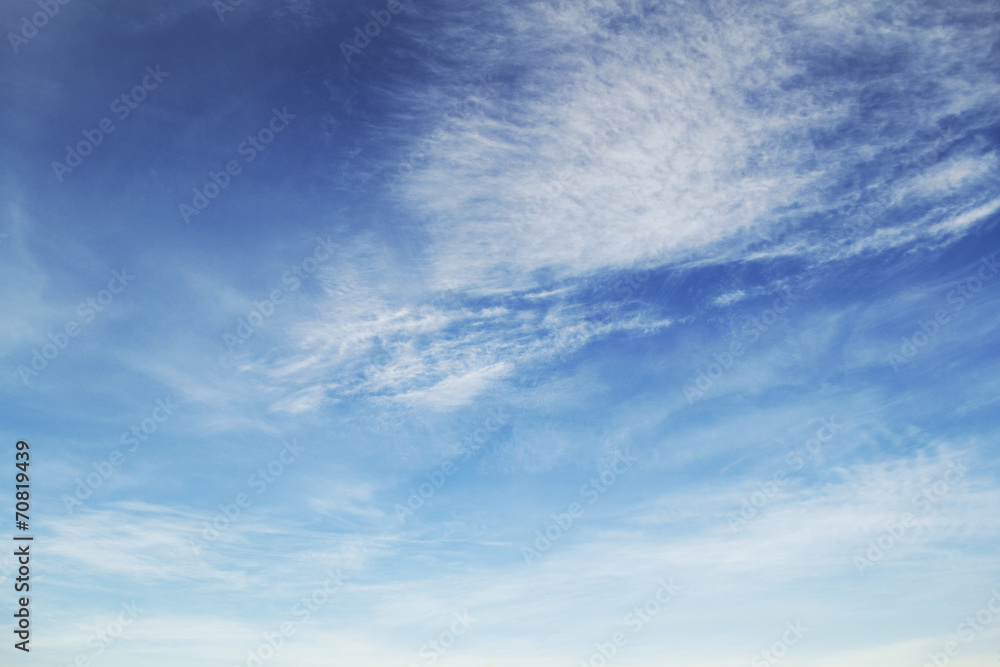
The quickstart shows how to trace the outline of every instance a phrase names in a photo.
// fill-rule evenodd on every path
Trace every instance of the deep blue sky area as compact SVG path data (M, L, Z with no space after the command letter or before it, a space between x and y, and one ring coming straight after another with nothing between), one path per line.
M0 12L0 382L0 432L12 464L17 440L31 444L31 654L2 646L25 664L530 667L769 666L981 667L995 662L1000 633L998 422L1000 295L1000 9L990 1L522 2L156 1L11 0ZM15 558L0 556L0 629L11 642ZM0 503L14 507L13 471L0 486Z

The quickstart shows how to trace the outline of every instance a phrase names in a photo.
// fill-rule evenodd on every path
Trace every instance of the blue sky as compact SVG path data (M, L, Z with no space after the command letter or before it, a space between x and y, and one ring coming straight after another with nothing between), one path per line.
M1000 642L1000 596L997 441L1000 212L998 180L1000 12L993 2L689 2L325 3L318 0L5 3L0 68L0 258L2 438L31 441L34 550L32 664L468 666L841 665L992 665ZM0 562L5 609L13 610L10 556ZM13 481L0 494L13 505Z

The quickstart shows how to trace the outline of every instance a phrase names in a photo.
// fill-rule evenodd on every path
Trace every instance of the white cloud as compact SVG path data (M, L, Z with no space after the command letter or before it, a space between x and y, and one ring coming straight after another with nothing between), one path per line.
M894 152L913 157L938 142L942 118L986 105L999 91L997 85L968 71L947 77L937 75L950 63L981 59L982 45L951 26L908 26L908 40L884 34L892 3L859 9L848 3L783 3L780 23L764 11L738 9L739 19L721 24L680 5L661 12L609 0L581 5L545 3L505 8L486 29L504 30L513 60L531 65L513 89L497 89L486 104L487 113L438 129L428 157L403 181L403 201L428 220L436 275L478 290L531 285L533 272L547 268L563 276L584 276L604 268L665 264L696 254L731 260L749 244L780 230L793 232L777 252L829 257L845 229L797 230L806 215L829 215L861 192L836 192L875 160L885 165ZM912 101L889 92L890 106L868 112L866 97L874 88L845 70L804 88L812 64L801 56L824 48L862 55L895 48L912 52L896 74L910 86L932 81L945 88L921 107L919 121L878 133L867 131L849 145L837 141L834 128L866 126L865 114L913 114ZM946 189L953 192L980 185L994 156L955 158L911 179L905 190L922 202ZM869 228L855 251L901 243ZM907 242L942 233L943 229L913 224L904 236ZM813 136L832 135L819 146Z
M736 290L734 291L725 293L717 297L714 301L715 304L721 306L726 306L742 300L747 297L747 293L743 290Z

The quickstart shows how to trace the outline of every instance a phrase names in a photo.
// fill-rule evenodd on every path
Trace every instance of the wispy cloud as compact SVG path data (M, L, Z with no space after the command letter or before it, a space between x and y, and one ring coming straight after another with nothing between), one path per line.
M902 175L903 184L894 183L893 168L918 158L934 146L953 115L983 113L998 91L995 83L976 74L973 63L981 62L986 36L965 33L956 25L933 23L940 11L925 6L906 26L905 38L888 19L889 3L859 11L844 3L782 3L780 22L762 9L743 12L739 21L724 22L688 8L641 9L630 3L608 1L582 6L537 4L497 10L488 26L513 33L519 60L532 65L486 102L487 114L447 128L426 159L404 181L403 202L428 218L436 273L482 289L499 284L530 284L533 272L544 269L578 277L602 268L674 262L693 255L734 258L764 237L779 238L782 251L827 257L852 234L842 223L864 204L852 198L890 191L901 203L881 214L864 245L883 249L898 243L879 230L944 194L979 197L991 178L997 157L971 144L975 129L967 128L932 168ZM906 91L881 90L878 101L872 98L879 77L893 75L912 87L935 86L939 89L921 105L919 118ZM918 226L909 221L905 241L936 237L946 231L929 220ZM871 65L870 70L850 70L825 55L832 48ZM863 132L848 143L837 135L838 126ZM821 218L822 226L804 230L804 221ZM877 118L877 127L864 130L867 117Z

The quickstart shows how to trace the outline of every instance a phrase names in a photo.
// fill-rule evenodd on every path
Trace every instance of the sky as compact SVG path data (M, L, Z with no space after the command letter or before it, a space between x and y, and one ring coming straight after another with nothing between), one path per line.
M98 666L647 667L799 666L982 667L1000 660L1000 539L997 396L1000 392L1000 7L989 1L516 0L498 3L284 0L9 0L0 11L0 380L0 433L6 462L0 504L14 508L15 442L30 444L30 655L14 648L14 551L0 558L3 664Z

